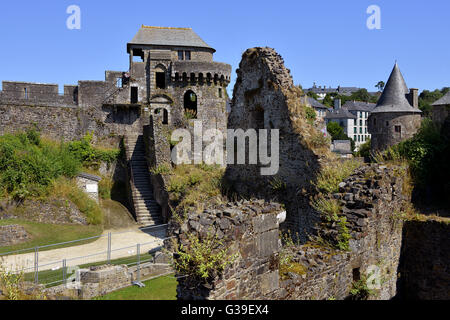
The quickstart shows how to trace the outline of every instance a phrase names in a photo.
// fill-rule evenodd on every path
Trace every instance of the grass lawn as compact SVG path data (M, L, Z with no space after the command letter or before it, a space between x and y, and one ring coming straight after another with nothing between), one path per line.
M142 288L135 286L130 287L113 292L103 296L94 298L93 300L176 300L176 291L177 283L176 279L174 275L169 275L143 282L146 286Z
M4 247L0 247L0 254L3 253L40 246L63 242L73 241L79 239L92 237L101 235L103 231L102 226L88 225L89 226L75 225L60 225L40 223L17 219L10 219L8 220L0 220L0 226L11 225L15 224L23 226L32 238L31 240L21 244ZM72 244L64 245L41 249L42 251L84 244L95 241L95 239Z

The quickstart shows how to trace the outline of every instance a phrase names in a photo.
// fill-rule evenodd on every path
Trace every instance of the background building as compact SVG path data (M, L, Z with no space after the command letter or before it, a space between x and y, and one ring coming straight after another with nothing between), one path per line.
M412 89L408 90L404 79L397 64L396 63L376 108L371 113L369 117L369 132L372 136L372 141L371 145L372 151L383 150L404 140L411 138L417 131L421 124L421 112L418 108L418 89Z

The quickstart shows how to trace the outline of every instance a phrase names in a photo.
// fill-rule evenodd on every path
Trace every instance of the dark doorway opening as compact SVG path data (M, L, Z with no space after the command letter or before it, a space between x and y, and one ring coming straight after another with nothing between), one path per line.
M168 124L168 111L165 109L163 109L163 121L162 123L166 125Z
M166 80L165 73L163 72L156 72L156 87L160 89L165 89L166 87Z
M184 104L185 114L188 119L197 119L197 114L198 110L197 109L197 105L198 101L197 100L197 95L192 91L190 90L185 93L184 98Z
M361 279L361 277L360 268L355 268L352 270L353 276L353 281L360 281Z
M138 102L138 87L131 87L131 103L133 104L137 104Z

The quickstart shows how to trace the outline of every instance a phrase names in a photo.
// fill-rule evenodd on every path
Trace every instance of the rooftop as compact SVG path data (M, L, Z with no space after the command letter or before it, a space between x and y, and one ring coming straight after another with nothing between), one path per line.
M157 27L143 25L128 45L128 49L132 45L146 45L169 46L192 47L206 48L215 52L215 50L206 43L190 28Z
M313 98L312 98L308 96L307 99L307 103L312 107L318 109L329 109L328 107L322 104Z
M433 106L450 105L450 90L446 95L432 104L432 106Z
M358 101L348 101L344 104L343 108L344 108L350 111L358 111L371 112L376 106L376 104L374 103L370 103Z
M373 113L403 112L421 113L420 109L413 108L407 99L408 89L402 74L399 68L397 62L393 69L388 81L375 109L371 112Z
M338 108L340 109L335 109L331 111L328 111L325 118L328 119L357 119L357 117L344 108Z

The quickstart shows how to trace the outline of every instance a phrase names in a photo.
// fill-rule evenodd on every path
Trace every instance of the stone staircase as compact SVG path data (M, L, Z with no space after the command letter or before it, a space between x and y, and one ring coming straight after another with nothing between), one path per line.
M132 198L136 217L138 223L144 226L158 225L163 223L161 215L161 208L155 200L153 194L153 190L150 178L150 174L145 156L145 148L143 136L127 135L124 140L127 159L129 164L130 174L130 182Z

